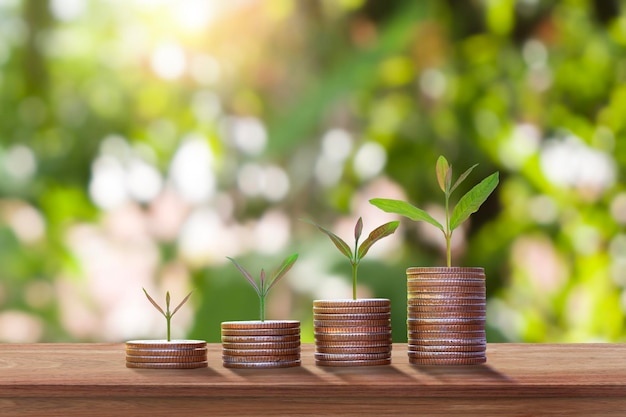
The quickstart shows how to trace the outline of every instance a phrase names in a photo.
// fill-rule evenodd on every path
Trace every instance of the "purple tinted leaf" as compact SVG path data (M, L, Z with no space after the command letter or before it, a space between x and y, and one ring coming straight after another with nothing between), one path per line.
M151 303L162 315L166 316L165 312L163 310L156 302L147 292L145 289L146 288L142 288L146 296Z
M248 281L259 295L261 294L259 287L250 273L241 266L238 262L233 259L229 257L227 257L235 266Z
M261 269L260 276L260 284L259 286L262 293L266 293L265 284L266 273L265 273L264 269Z
M187 302L191 295L193 291L192 291L178 304L171 314L172 317L186 302Z
M352 260L352 252L350 248L345 241L344 241L339 237L330 231L315 223L310 221L306 221L319 228L318 229L322 232L326 234L331 240L343 255Z
M266 293L282 278L286 275L286 274L292 267L295 263L298 257L298 253L292 255L285 259L280 267L276 270L272 276L270 283L266 291Z
M362 233L363 226L363 222L361 217L360 216L355 226L355 232L354 230L355 239L357 242L360 237Z
M451 194L467 177L478 164L475 164L467 170L460 176L452 187L450 191Z
M367 253L373 244L379 240L394 233L400 223L399 221L393 221L380 226L372 231L366 239L360 246L358 250L358 260L362 259Z

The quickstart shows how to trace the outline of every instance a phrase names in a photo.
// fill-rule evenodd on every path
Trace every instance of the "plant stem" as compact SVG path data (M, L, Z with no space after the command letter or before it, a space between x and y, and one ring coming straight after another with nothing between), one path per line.
M265 298L266 297L262 296L260 298L260 318L263 323L265 320Z
M445 228L446 250L446 258L447 266L451 268L451 240L452 232L450 229L449 203L449 194L447 191L445 194Z
M356 262L352 262L352 273L353 293L353 300L357 300L357 273L358 263Z
M171 340L171 316L167 315L169 316L166 316L167 330L167 341L170 342Z

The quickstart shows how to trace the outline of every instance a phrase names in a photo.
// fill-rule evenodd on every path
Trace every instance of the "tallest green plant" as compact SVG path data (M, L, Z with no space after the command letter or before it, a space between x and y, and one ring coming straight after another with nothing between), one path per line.
M446 243L446 265L451 268L451 242L453 231L479 209L499 183L499 173L495 172L486 178L461 197L454 209L450 209L450 196L478 164L475 164L464 172L453 184L452 179L452 168L444 156L439 156L436 165L436 175L440 189L444 192L445 212L445 223L442 224L425 211L403 201L397 200L377 198L370 200L370 203L386 212L399 214L414 220L427 222L441 230L444 235Z

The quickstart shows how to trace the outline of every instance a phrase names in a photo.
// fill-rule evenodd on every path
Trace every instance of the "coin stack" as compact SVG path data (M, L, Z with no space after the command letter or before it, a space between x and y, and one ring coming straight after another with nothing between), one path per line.
M407 318L408 344L408 354L410 363L425 365L472 365L486 362L486 335L485 331L486 309L485 277L483 268L468 268L455 267L451 268L407 268L408 313Z
M313 309L314 315L315 359L316 365L340 367L373 365L387 365L391 363L392 338L391 338L390 299L360 299L358 300L315 300Z
M207 367L207 342L198 340L176 340L172 341L162 340L134 340L126 342L126 367L131 368L160 369L187 369Z
M300 322L289 320L271 321L233 321L221 323L221 336L223 352L223 366L229 368L280 368L301 366L300 351Z

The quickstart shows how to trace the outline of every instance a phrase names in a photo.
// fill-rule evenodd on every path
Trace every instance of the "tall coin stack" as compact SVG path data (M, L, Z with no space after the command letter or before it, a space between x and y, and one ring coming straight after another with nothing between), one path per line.
M313 309L314 315L315 359L316 365L323 366L346 367L350 366L387 365L391 363L391 352L392 348L390 300L386 299L360 299L358 300L315 300Z
M425 365L472 365L486 362L486 335L485 331L486 315L486 293L484 268L444 268L407 268L407 286L408 304L407 308L408 354L410 363Z
M158 369L183 369L202 368L208 366L207 357L207 345L205 341L195 340L177 340L168 342L167 340L135 340L126 342L126 367L131 368Z
M280 368L300 366L301 362L300 349L300 321L285 320L267 321L234 321L221 323L221 334L223 358L223 366L229 368Z

